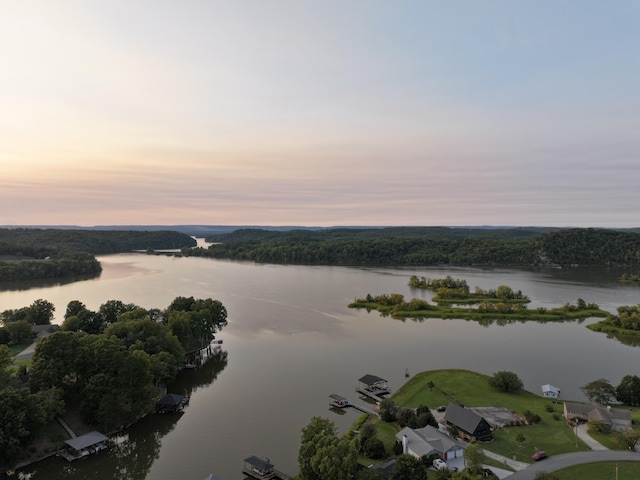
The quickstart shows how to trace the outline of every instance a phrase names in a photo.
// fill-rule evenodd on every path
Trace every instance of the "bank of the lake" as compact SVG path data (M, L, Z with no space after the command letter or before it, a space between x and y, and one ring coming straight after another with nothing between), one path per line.
M606 378L616 385L638 360L640 349L583 328L597 319L546 324L534 322L485 325L460 319L432 319L427 322L393 320L368 311L349 309L346 305L364 293L398 292L408 298L431 298L430 293L407 286L410 275L435 277L454 276L486 289L505 284L527 293L531 300L529 308L560 306L569 299L584 298L613 313L619 305L637 304L637 287L620 286L620 271L599 269L359 268L318 266L288 266L139 254L99 256L103 269L101 277L71 284L0 292L0 309L20 308L42 297L56 306L54 323L61 323L68 302L80 299L91 311L112 298L150 308L169 304L177 295L219 299L229 311L228 324L219 338L225 339L218 356L200 369L181 372L171 391L190 394L191 402L182 415L150 415L114 438L114 448L72 465L53 457L21 471L33 480L78 480L88 478L127 480L172 480L176 478L204 478L212 472L225 480L241 479L242 460L251 455L267 456L283 472L295 475L301 430L314 415L332 419L340 432L346 432L360 415L349 410L340 415L329 410L328 395L335 393L351 397L358 379L367 373L387 378L393 392L406 382L405 372L444 369L469 369L485 375L507 369L517 372L529 392L539 392L541 385L549 383L560 387L564 398L584 399L579 387L597 378Z

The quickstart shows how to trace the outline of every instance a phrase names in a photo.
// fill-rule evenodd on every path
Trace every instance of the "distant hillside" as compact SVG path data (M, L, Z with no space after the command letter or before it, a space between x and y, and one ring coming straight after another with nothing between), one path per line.
M230 233L208 236L207 240L215 244L206 249L183 249L183 255L201 256L269 263L350 265L491 265L514 266L554 265L565 266L640 266L640 233L601 229L565 229L537 227L526 227L503 229L478 229L435 227L390 227L375 229L354 229L294 230L282 232L254 229L239 229Z

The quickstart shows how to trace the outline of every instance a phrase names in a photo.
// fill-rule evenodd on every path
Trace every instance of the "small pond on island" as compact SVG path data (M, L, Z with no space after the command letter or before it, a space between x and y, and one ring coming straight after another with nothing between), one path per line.
M228 310L228 326L216 337L224 342L202 369L183 371L171 389L175 393L191 393L190 403L181 415L150 415L115 438L115 445L105 452L70 464L56 457L22 468L21 475L34 480L82 479L161 480L201 480L212 473L226 480L241 479L243 459L252 455L269 457L279 470L292 475L297 474L297 455L302 428L315 416L328 417L343 433L360 415L352 410L340 415L329 410L329 394L339 394L355 400L357 380L365 374L381 376L395 390L405 382L405 373L447 368L467 369L490 375L502 369L516 372L530 391L540 394L540 386L549 383L560 388L564 399L585 400L579 388L589 381L604 377L616 386L625 374L637 374L640 349L584 328L596 318L581 322L492 324L483 326L474 321L433 319L420 321L385 319L377 313L346 308L354 299L369 294L396 293L429 300L434 293L407 286L410 275L441 278L447 275L466 279L471 289L477 286L487 290L504 284L531 297L529 308L560 306L581 298L613 313L618 306L639 304L640 288L618 283L622 271L595 269L417 268L357 268L322 266L284 266L137 254L99 256L104 270L99 278L60 285L0 292L0 309L21 308L42 297L56 306L56 323L61 323L68 301L80 300L92 311L113 298L148 308L166 308L177 295L219 299Z

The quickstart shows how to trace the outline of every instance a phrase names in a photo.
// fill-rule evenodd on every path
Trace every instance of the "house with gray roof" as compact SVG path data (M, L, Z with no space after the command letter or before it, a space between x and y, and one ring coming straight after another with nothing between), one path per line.
M632 423L631 413L629 410L613 408L609 406L605 406L594 403L587 403L587 404L568 402L564 402L564 415L567 420L574 420L586 422L600 422L609 426L612 430L621 431L631 429Z
M440 431L434 427L429 425L419 429L414 429L406 427L396 434L396 440L403 445L403 453L412 455L418 458L425 456L437 455L446 461L456 458L463 457L465 446L448 435Z
M486 441L492 439L492 430L490 425L484 418L473 411L462 406L453 403L449 403L443 420L449 428L456 427L458 430L460 438L470 441Z

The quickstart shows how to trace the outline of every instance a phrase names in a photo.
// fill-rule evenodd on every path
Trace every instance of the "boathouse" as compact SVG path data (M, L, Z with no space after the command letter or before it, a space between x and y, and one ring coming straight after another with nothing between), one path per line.
M99 452L107 447L108 437L97 431L93 431L86 434L65 441L67 448L60 453L61 456L70 462L90 455Z
M254 478L261 480L272 479L276 477L276 473L274 470L274 466L268 458L261 458L256 456L252 456L245 459L244 458L243 473Z
M379 397L390 393L390 391L387 380L386 380L374 375L368 374L359 379L359 384L356 388L356 391L371 398L377 402L383 400Z
M181 412L184 408L187 402L187 397L182 395L176 394L167 394L160 399L156 404L155 409L157 413L174 413Z

